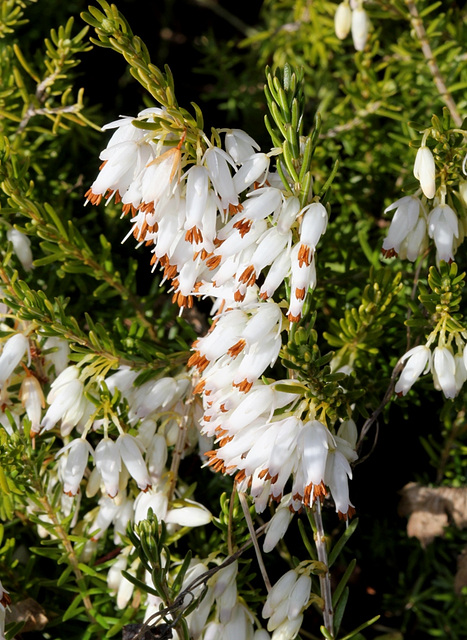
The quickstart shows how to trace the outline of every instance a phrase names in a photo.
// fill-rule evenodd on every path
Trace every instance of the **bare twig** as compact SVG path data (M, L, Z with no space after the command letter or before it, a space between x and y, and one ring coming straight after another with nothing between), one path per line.
M420 42L421 49L427 61L428 67L433 77L437 89L440 94L443 101L447 107L457 127L462 125L463 120L458 111L457 106L447 88L435 58L428 40L426 31L424 27L423 22L419 14L414 0L405 0L408 9L411 17L411 24Z
M331 636L334 637L334 627L331 585L329 569L324 574L319 576L321 596L324 601L324 608L323 612L324 626ZM321 514L321 504L318 498L315 503L316 506L313 515L316 527L316 531L314 537L318 556L318 560L328 567L328 558L325 534Z
M257 558L258 564L268 593L271 589L271 584L264 564L253 524L244 492L238 492L240 502L250 534L251 540L253 544Z

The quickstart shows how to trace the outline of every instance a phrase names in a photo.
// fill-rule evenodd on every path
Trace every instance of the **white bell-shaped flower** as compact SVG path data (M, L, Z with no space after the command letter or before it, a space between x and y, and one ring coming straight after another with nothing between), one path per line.
M28 339L21 333L17 333L8 339L4 345L0 358L0 388L4 385L23 358L28 348Z

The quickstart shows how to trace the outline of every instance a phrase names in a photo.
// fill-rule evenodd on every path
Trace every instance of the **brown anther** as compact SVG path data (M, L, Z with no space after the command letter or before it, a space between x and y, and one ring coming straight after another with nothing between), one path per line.
M243 293L239 290L236 290L234 293L234 300L237 302L241 302L243 301L245 297L245 293Z
M249 265L243 272L240 276L239 281L242 282L248 286L253 286L256 280L256 274L253 265Z
M301 314L297 316L295 316L291 313L289 312L287 315L288 320L291 322L299 322L301 317Z
M211 270L212 270L219 266L220 262L221 264L222 256L220 255L213 255L213 256L209 258L206 262L207 267Z
M242 238L250 231L252 224L252 220L247 219L243 219L238 221L232 226L237 229Z
M228 207L228 211L230 215L233 215L243 210L243 205L239 203L238 205L234 205L230 203Z
M241 339L231 347L228 349L227 353L230 357L234 358L238 356L244 348L246 345L246 341L243 339Z
M233 383L233 386L237 387L240 391L245 393L249 392L253 384L253 382L249 382L246 378L244 380L239 383Z
M305 292L306 292L305 288L301 288L301 289L296 288L295 291L295 295L298 300L303 300L305 297Z
M312 258L313 260L313 255L311 249L306 244L301 244L299 249L298 256L299 267L302 268L304 263L308 267L311 263Z

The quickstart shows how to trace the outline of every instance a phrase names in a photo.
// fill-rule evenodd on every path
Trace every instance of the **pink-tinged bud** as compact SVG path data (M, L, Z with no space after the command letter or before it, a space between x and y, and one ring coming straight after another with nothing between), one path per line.
M366 11L361 7L357 7L352 12L352 16L351 29L354 46L357 51L363 51L367 42L369 29L369 20Z
M22 382L19 394L22 403L31 422L32 431L37 432L41 421L41 411L45 406L45 398L40 384L36 377L32 375L27 375Z
M0 388L7 381L24 356L28 348L28 340L22 333L17 333L7 340L0 356Z
M422 145L417 152L413 171L414 175L420 182L421 189L426 197L430 199L434 197L436 192L436 185L435 180L436 168L433 154L427 146Z
M338 5L335 15L334 22L336 36L341 40L345 39L348 35L350 31L352 22L352 13L348 2L343 2Z

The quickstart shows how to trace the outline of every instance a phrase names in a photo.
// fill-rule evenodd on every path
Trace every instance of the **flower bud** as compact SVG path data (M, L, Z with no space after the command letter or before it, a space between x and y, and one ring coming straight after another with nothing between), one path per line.
M357 7L352 13L351 29L354 46L357 51L362 51L365 47L368 37L369 25L369 21L366 11L361 7Z
M436 187L435 178L436 168L433 154L427 146L422 145L417 152L413 171L414 175L420 182L421 189L426 197L430 199L433 198L436 192Z
M12 228L7 231L7 238L12 243L14 252L25 270L29 271L33 269L33 259L30 240L27 236L16 229Z
M338 5L335 15L334 22L336 36L341 40L345 39L348 35L350 31L351 27L352 19L352 13L348 2L343 2Z

